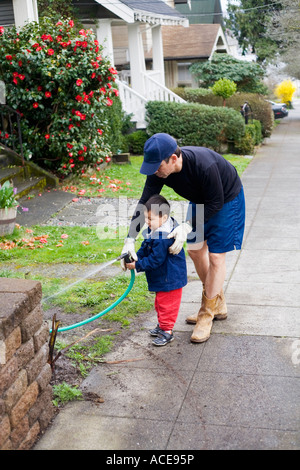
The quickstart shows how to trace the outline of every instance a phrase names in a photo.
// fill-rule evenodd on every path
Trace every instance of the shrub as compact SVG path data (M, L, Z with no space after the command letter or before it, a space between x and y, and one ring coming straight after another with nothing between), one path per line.
M241 139L244 134L245 125L241 114L232 109L221 107L213 107L196 104L185 104L170 102L153 102L147 102L146 106L148 123L147 130L149 135L160 132L168 133L178 140L180 146L192 145L199 146L205 146L213 149L219 152L222 144L234 141Z
M219 96L223 98L223 104L225 107L226 99L230 97L236 92L237 88L236 84L232 81L226 78L222 78L215 82L215 83L212 88L212 91L214 95Z
M82 167L109 159L110 151L108 143L109 128L107 118L107 110L113 103L113 99L119 92L114 86L116 71L110 65L109 61L102 56L102 49L91 30L76 31L72 20L58 21L55 25L50 18L41 18L39 23L30 23L18 31L14 28L7 29L1 28L0 35L0 78L6 83L7 97L7 104L20 112L23 137L25 144L25 157L65 173L72 171L78 172Z
M287 103L291 108L291 104L293 96L297 88L294 83L290 80L285 80L276 86L274 92L276 97L280 99L282 103Z
M139 155L143 154L144 145L148 137L146 132L142 130L138 130L126 136L126 140L128 145L128 149L130 153L137 155Z
M235 149L240 153L244 155L248 155L253 153L254 149L255 141L254 142L255 135L254 137L255 130L254 130L250 127L248 127L252 125L246 125L245 128L245 135L241 138L235 142Z
M256 120L260 121L261 125L262 137L270 137L274 123L274 118L272 108L262 95L251 93L236 93L226 100L226 106L235 109L236 111L240 111L240 107L246 100L249 104L252 112L251 117ZM201 88L194 89L194 90L191 94L186 87L183 98L190 102L196 102L200 104L205 104L211 106L222 106L222 97L214 96L212 92L205 94L204 95Z
M255 119L253 119L251 124L255 127L255 145L259 145L262 141L262 127L261 122Z

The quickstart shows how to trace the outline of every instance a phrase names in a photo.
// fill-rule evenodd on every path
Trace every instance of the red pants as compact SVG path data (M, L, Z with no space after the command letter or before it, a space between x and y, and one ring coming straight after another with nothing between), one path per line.
M172 330L176 322L178 315L181 301L182 293L182 288L181 288L167 292L157 292L155 299L155 308L157 313L158 321L159 326L163 331Z

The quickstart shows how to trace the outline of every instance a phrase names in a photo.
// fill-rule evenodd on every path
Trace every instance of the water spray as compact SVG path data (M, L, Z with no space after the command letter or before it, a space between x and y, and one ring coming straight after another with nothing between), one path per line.
M118 299L110 306L103 311L97 314L92 317L72 325L65 327L57 329L57 332L62 332L66 331L82 326L95 320L101 317L117 306L118 304L122 302L127 295L128 295L132 288L135 280L135 271L133 268L131 271L131 278L130 283L126 290L119 299ZM133 261L129 253L123 253L118 257L110 261L103 266L98 268L88 275L86 275L84 279L89 277L95 274L101 270L117 261L124 259L127 264ZM82 281L81 279L71 284L64 289L55 294L50 296L43 301L45 301L69 289L73 286ZM52 331L50 328L50 334Z

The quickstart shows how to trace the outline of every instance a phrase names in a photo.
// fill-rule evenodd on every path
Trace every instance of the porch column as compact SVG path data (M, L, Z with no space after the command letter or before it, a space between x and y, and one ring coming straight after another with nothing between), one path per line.
M153 70L161 72L160 73L160 79L158 80L161 84L165 86L164 60L163 49L162 33L161 29L161 25L157 25L157 26L152 27L152 38L153 48L152 46L153 54Z
M113 66L114 66L114 62L113 43L112 39L111 20L109 19L99 19L97 25L97 41L98 39L100 45L102 45L104 50L103 49L104 54L108 57L112 65Z
M38 15L37 4L36 0L13 0L13 7L16 27L23 27L26 23L34 21L38 21Z
M139 31L139 23L134 23L132 24L128 24L128 33L129 53L130 59L131 81L131 85L133 90L137 92L143 96L145 96L145 85L143 76L146 70L145 63L144 52L141 35Z

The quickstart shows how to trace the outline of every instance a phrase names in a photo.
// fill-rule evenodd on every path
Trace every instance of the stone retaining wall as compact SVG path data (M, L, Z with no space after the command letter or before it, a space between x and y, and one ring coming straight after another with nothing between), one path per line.
M32 447L40 433L46 428L54 414L54 408L52 404L52 388L50 384L52 372L50 366L47 362L49 349L48 345L49 337L48 324L44 321L41 305L42 290L40 283L32 280L0 278L0 450L27 450Z

